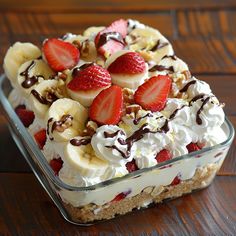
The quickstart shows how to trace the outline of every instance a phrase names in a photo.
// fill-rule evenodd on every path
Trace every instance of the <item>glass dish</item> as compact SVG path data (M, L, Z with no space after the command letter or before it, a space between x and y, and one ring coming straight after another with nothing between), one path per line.
M212 147L204 148L202 150L178 157L168 161L160 163L153 167L139 170L122 177L116 178L86 187L76 187L70 186L64 183L56 176L47 162L43 154L17 116L7 99L8 95L11 90L11 86L4 74L0 78L0 100L2 104L5 115L9 122L9 128L13 138L21 152L39 181L66 220L72 223L80 225L90 225L100 220L112 218L116 215L123 214L130 211L151 205L152 202L157 203L166 199L175 198L198 189L204 188L211 183L222 164L226 156L232 142L234 135L234 129L227 117L222 127L227 137L225 141Z

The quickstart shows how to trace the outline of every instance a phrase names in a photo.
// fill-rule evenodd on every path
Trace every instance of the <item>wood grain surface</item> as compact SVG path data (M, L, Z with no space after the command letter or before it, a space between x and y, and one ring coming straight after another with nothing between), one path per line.
M46 37L60 36L68 32L77 33L82 33L85 28L92 25L106 25L117 18L134 18L159 29L172 43L176 54L188 63L193 75L209 83L212 89L222 102L226 103L225 111L232 123L236 127L236 95L235 91L236 87L236 0L194 0L190 1L186 0L176 1L154 0L146 1L138 0L134 2L130 0L111 1L105 0L81 1L73 0L61 1L32 1L0 0L0 64L2 64L4 55L8 47L16 41L29 41L39 45ZM72 225L65 221L31 172L9 134L6 121L0 108L0 231L0 235L236 235L236 139L234 141L226 159L214 182L209 188L145 210L137 211L122 217L86 228Z

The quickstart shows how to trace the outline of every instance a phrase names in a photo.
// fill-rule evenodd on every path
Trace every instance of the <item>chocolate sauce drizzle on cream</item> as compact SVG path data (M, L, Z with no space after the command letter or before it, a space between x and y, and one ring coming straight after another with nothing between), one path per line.
M74 139L70 140L70 142L73 146L77 146L86 145L91 143L91 138L85 138L81 139L80 140L78 139Z
M149 69L149 72L161 71L165 71L166 70L170 72L174 72L174 67L172 66L167 67L162 65L154 65L153 67Z
M101 34L98 42L97 47L98 48L102 46L108 42L109 40L113 40L118 42L124 45L125 45L125 43L121 34L117 32L106 32L108 33L103 33Z
M181 92L182 93L187 91L190 86L196 83L196 80L193 80L189 82L178 92Z
M37 92L34 88L31 92L34 97L42 104L47 105L51 105L52 103L58 99L58 98L55 94L51 92L47 92L47 96L45 97L38 93L38 90Z
M204 107L210 99L210 97L206 97L208 98L204 98L206 99L203 101L201 106L197 112L196 117L196 121L198 125L201 125L202 123L202 119L200 117L201 112L202 112Z
M134 119L133 122L135 125L138 125L141 120L147 117L153 117L153 115L151 113L147 113L147 114L141 117L137 118Z
M178 108L175 110L174 111L169 117L169 121L170 120L174 119L178 112L179 111L188 105L184 105L182 106L179 108Z
M161 59L167 58L171 58L173 60L177 60L177 59L176 55L166 55Z
M148 124L144 124L130 136L129 137L125 139L119 138L116 140L122 145L127 145L127 150L124 152L121 150L115 145L109 146L105 146L105 147L117 150L122 156L122 157L126 159L130 157L131 151L132 145L133 147L134 142L136 142L143 138L145 134L150 133L160 133L164 132L165 133L169 131L168 123L167 119L166 121L162 128L155 131L152 131L148 128L147 127ZM110 137L115 137L118 133L117 131L114 133L109 134ZM105 137L105 134L104 135Z
M162 42L161 44L160 38L154 46L152 46L154 47L149 50L151 51L155 51L164 47L168 45L170 43L166 42Z
M35 61L32 61L30 65L24 70L26 71L21 72L20 75L25 77L25 79L22 83L21 85L26 89L30 88L31 87L35 84L37 83L39 78L43 78L43 79L45 78L41 75L38 75L34 76L36 75L31 76L30 77L29 72L35 65Z
M116 136L120 133L123 135L125 135L125 133L121 130L117 130L117 131L113 133L109 133L105 131L104 132L104 137L107 138L112 138Z

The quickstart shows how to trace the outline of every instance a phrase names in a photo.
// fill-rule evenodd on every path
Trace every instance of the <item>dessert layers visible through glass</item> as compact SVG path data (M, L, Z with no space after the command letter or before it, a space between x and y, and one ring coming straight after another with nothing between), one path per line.
M171 43L157 30L133 20L120 19L105 27L89 27L80 36L69 33L60 38L50 38L45 40L40 48L30 43L16 43L7 51L3 65L8 81L2 77L1 101L9 119L13 137L41 182L65 217L71 221L79 223L86 223L104 219L109 219L115 216L171 198L177 197L208 185L214 177L226 155L233 136L233 130L223 111L224 104L218 100L207 83L192 76L188 65L175 55Z

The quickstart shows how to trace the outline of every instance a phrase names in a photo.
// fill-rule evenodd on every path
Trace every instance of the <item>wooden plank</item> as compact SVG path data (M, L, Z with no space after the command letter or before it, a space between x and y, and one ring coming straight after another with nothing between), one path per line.
M230 235L236 235L236 230L235 226L236 218L236 207L234 199L236 199L236 177L217 177L213 183L209 188L202 190L175 200L170 201L151 208L135 212L119 218L88 227L82 227L71 225L64 220L43 189L39 184L33 174L8 174L0 173L0 200L1 204L0 213L0 234L5 235L67 235L128 235L164 235Z
M153 0L148 1L136 0L135 3L130 0L129 1L125 0L115 1L103 0L84 1L68 0L66 1L62 0L58 0L55 4L55 1L48 1L44 0L38 1L32 1L22 0L19 8L19 2L15 0L1 0L1 6L0 11L23 12L84 12L88 13L95 12L132 12L136 11L140 12L157 11L181 9L189 10L190 9L208 9L210 10L222 8L229 8L236 7L236 2L233 0L218 1L216 0L194 0L190 1L186 0L179 1L171 0L168 1L162 0L157 1Z
M202 14L200 14L196 20L195 13L186 13L193 17L181 19L185 16L181 13L177 19L177 25L181 26L177 29L174 21L174 15L167 12L162 14L151 13L149 14L111 14L107 13L105 17L101 17L101 14L48 14L34 14L30 13L22 14L6 13L1 15L3 24L0 23L1 46L0 53L0 64L2 64L4 55L8 47L16 41L27 41L35 43L41 47L42 41L48 37L58 37L68 32L77 33L81 33L88 27L92 25L106 25L116 19L121 17L126 18L133 18L158 29L167 37L168 37L173 45L176 55L181 58L189 64L191 71L195 74L236 74L236 35L232 23L228 26L229 32L223 36L217 32L215 25L217 24L219 18L210 17L210 11L203 14L205 20L200 21ZM228 17L228 22L232 22L230 20L234 16ZM206 27L200 27L200 25L209 25Z

